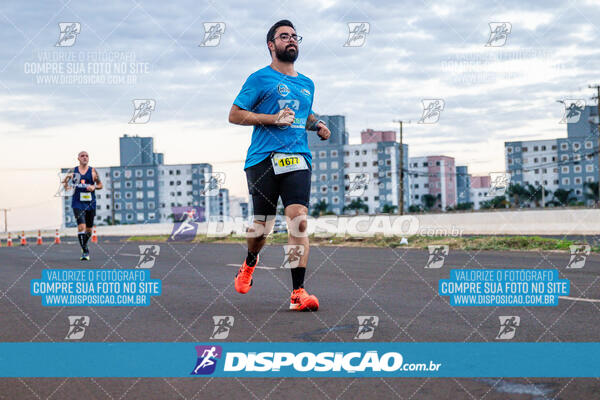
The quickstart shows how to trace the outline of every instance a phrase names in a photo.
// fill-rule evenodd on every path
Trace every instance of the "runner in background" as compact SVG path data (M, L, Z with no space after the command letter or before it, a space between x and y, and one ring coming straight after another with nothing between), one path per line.
M69 172L63 181L63 185L66 190L74 189L72 200L72 207L75 218L77 222L78 232L78 239L82 250L82 254L79 260L90 260L89 251L87 244L92 234L92 230L94 225L94 219L96 211L96 190L102 189L103 185L95 169L89 166L89 156L87 152L81 151L78 155L79 165Z

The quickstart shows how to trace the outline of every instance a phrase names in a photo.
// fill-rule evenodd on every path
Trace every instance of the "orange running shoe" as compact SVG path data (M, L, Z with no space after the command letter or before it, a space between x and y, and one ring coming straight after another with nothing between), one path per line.
M293 290L292 295L291 293L290 308L291 310L300 311L317 311L319 307L319 302L316 296L308 294L304 288Z
M252 275L256 266L259 260L258 255L257 258L256 263L254 267L247 266L245 259L243 264L238 271L235 276L234 282L236 291L243 294L247 293L250 289L253 283Z

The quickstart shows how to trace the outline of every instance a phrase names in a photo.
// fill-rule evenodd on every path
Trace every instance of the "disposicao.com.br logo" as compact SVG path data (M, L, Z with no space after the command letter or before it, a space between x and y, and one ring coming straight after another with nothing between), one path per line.
M402 354L395 352L382 352L375 350L342 352L336 351L311 352L307 351L298 353L270 351L258 352L241 352L224 350L221 356L224 360L222 369L214 375L230 375L234 372L236 376L244 376L246 372L254 376L267 376L271 373L294 376L302 375L313 376L336 374L364 374L413 372L417 371L424 372L439 372L441 364L433 361L418 363L405 363Z

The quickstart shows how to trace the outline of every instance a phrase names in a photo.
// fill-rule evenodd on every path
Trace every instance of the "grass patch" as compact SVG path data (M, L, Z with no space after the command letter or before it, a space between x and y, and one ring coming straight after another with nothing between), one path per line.
M465 250L499 250L504 251L508 250L531 251L569 251L569 246L579 244L586 244L583 242L536 236L479 236L459 237L437 236L408 236L408 245L400 245L401 238L396 236L386 237L379 235L367 238L349 237L332 237L328 238L316 237L314 235L309 238L311 245L335 245L369 247L401 247L426 249L428 245L448 245L450 249ZM220 237L210 237L197 235L191 243L246 243L246 238L233 236ZM152 236L132 236L125 240L129 242L152 242L157 243L166 242L170 235L156 235ZM270 234L267 242L273 244L287 244L287 233ZM595 243L591 248L591 252L600 252L600 243Z

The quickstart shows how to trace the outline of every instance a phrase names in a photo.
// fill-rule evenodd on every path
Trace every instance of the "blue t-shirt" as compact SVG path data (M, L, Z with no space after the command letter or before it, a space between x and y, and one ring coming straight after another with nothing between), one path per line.
M302 154L310 165L312 159L307 140L306 123L308 116L313 113L312 108L314 92L314 84L311 79L299 73L295 78L281 73L267 66L249 76L233 104L245 110L262 114L276 114L286 106L295 112L295 119L292 125L287 127L280 127L273 125L264 126L255 125L253 130L252 137L245 164L244 169L259 163L269 156L272 152L293 153Z

